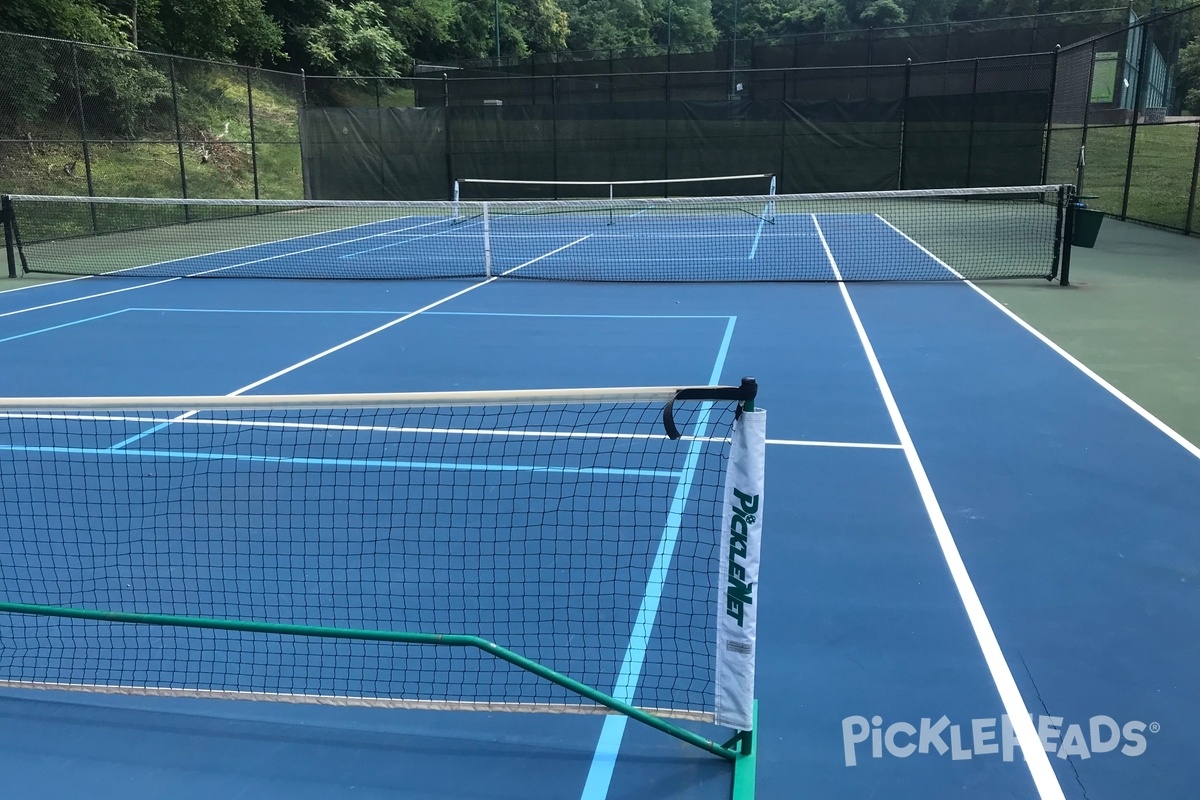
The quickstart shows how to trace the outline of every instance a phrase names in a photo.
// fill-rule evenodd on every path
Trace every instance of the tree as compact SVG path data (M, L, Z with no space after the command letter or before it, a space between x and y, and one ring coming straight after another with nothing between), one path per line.
M860 12L858 20L862 24L871 28L896 26L903 25L908 19L906 12L895 0L873 0Z
M1185 113L1200 114L1200 36L1192 41L1180 51L1178 61L1177 84Z
M713 22L713 13L711 0L650 0L646 7L651 20L650 32L652 40L659 45L707 44L716 40L717 32Z
M157 18L147 18L144 10L140 12L143 21L139 28L139 47L199 58L237 60L256 64L282 58L284 41L281 27L264 11L263 0L157 0L152 7L157 7Z
M127 32L132 24L130 18L90 0L6 0L0 7L0 30L81 41L120 47L127 46Z
M839 30L849 27L849 18L845 8L839 0L748 0L739 9L738 35L753 38Z
M326 69L338 75L383 76L398 75L411 67L411 59L388 26L387 14L381 6L373 0L361 0L345 8L333 5L327 7L324 19L318 24L297 29L297 33L313 65Z
M570 28L567 40L568 49L581 50L640 47L652 44L651 31L651 15L642 0L565 0L563 7L567 14Z

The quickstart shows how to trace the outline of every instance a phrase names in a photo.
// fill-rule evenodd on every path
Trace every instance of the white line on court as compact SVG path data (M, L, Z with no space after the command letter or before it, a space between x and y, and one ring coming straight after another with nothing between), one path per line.
M903 449L903 445L898 443L881 443L834 441L774 439L767 438L766 444L771 445L813 447L838 448L873 449L898 450Z
M54 307L116 294L163 284L179 280L181 278L173 277L155 281L87 295L74 297L50 303L18 309L0 313L1 318Z
M227 394L226 396L235 397L332 354L415 317L428 310L434 308L481 287L487 285L524 267L542 260L588 239L590 235L579 238L568 244L523 263L504 272L497 276L493 276L442 298L332 347L289 366ZM187 411L166 422L162 423L113 445L111 449L116 450L142 439L175 422L186 420L198 413L198 411Z
M613 691L613 697L628 703L633 703L656 619L663 589L667 581L677 542L683 511L690 495L699 449L696 438L689 445L685 460L685 468L676 487L647 583ZM606 800L628 720L626 715L610 715L605 717L585 782L580 795L581 800ZM719 383L731 343L736 317L730 316L709 379L710 385ZM697 423L701 432L706 428L711 402L704 402Z
M234 391L228 396L237 396L260 386L270 381L308 365L326 356L339 351L439 306L468 293L489 284L522 268L559 253L588 239L591 235L585 235L568 244L546 253L497 275L481 281L442 298L332 347Z
M150 282L66 299L50 303L0 313L0 318L49 308L155 286L181 280L181 277L170 277ZM193 273L188 277L197 277L273 259L296 255L334 246L386 235L439 223L445 220L437 220L432 222L415 225L400 229L325 245L284 253ZM167 260L111 273L114 277L121 272L158 266L176 261L185 261L195 258L201 258L288 241L333 233L360 227L379 224L379 221L280 239L253 245L246 245L213 252ZM65 281L58 281L40 285L55 285ZM80 280L87 276L70 280Z
M1200 447L1180 434L1160 419L1084 364L1047 336L978 286L963 276L901 230L881 216L882 221L929 257L960 278L977 293L1077 369L1195 457L1200 459Z
M1041 800L1066 800L1063 790L1054 772L1030 714L971 579L935 493L874 349L815 214L812 220L834 273L845 304L858 335L906 457L942 552L971 624Z

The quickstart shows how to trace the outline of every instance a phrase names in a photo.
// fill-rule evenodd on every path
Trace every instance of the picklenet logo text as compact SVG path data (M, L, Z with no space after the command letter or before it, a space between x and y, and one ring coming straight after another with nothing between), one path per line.
M901 721L885 724L880 716L867 717L856 715L842 719L843 742L846 767L853 767L869 752L871 758L880 759L887 755L899 758L930 754L949 757L954 760L968 760L975 757L1000 755L1004 761L1012 761L1019 746L1008 717L971 719L967 725L954 724L944 715L937 719L922 717L917 724ZM1135 720L1119 724L1114 718L1104 715L1093 716L1085 722L1064 725L1064 717L1042 715L1033 718L1044 749L1062 759L1073 757L1087 759L1093 755L1117 751L1126 756L1133 757L1143 755L1147 746L1146 733L1158 733L1159 725Z

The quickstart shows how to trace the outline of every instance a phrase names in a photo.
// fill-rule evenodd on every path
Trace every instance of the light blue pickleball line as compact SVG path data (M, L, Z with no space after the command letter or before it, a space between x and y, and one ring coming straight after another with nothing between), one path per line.
M712 403L703 403L697 422L695 437L689 444L684 467L674 493L670 510L649 576L646 588L614 688L613 696L627 703L633 704L665 583L668 577L680 530L683 511L694 482L696 467L703 444L699 439L706 436ZM612 715L605 718L580 800L603 800L607 797L628 718L623 715ZM719 384L737 317L730 317L709 381L710 385Z

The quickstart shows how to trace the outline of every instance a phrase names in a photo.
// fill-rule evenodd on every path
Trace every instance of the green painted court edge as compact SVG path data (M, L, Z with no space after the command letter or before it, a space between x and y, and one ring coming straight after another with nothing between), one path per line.
M696 747L736 763L743 754L733 749L730 745L743 740L737 737L729 743L721 745L627 703L623 702L481 637L467 635L435 634L327 627L99 610L16 603L0 602L0 613L7 613L135 624L231 631L317 638L330 638L410 644L474 648L501 659L590 700Z

